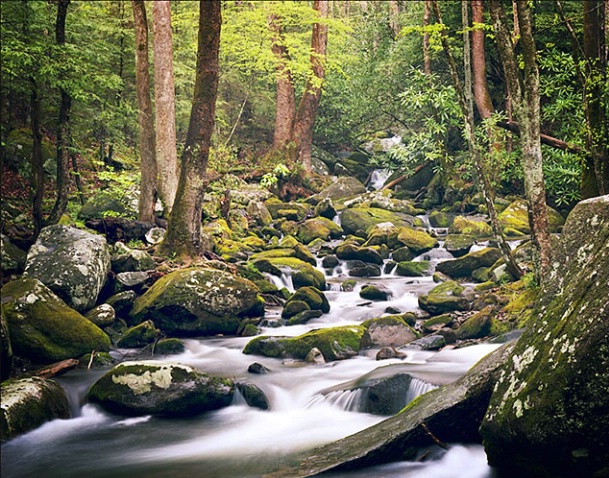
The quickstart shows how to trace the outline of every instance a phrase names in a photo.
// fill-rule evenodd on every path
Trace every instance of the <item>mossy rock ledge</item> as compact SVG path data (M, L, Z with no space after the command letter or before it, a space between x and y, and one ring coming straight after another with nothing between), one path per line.
M212 376L198 371L188 366L177 363L146 361L120 363L104 375L88 391L88 401L98 404L112 413L134 416L150 414L168 416L191 416L229 406L234 395L235 385L231 379Z
M316 348L321 351L326 361L342 360L357 355L360 349L369 345L369 338L365 328L361 326L343 326L313 330L297 337L260 336L255 338L247 344L243 351L244 354L254 354L277 358L289 358L304 360L312 348Z
M438 263L436 267L436 271L443 273L453 278L469 277L477 269L484 267L489 267L502 257L499 249L493 248L485 248L478 251L471 252L459 258Z
M260 296L258 288L250 281L220 270L204 268L191 268L173 272L161 278L142 296L136 299L131 313L132 323L140 323L146 320L152 320L156 327L171 336L205 336L221 334L235 335L242 318L264 316L264 299Z
M532 318L512 355L503 368L481 430L489 463L511 476L547 478L552 477L594 477L609 476L609 373L609 302L606 297L609 284L609 195L580 202L570 213L552 263L552 269L534 307Z
M428 294L419 296L418 301L420 307L433 315L438 315L453 311L465 311L469 309L469 303L466 298L461 295L465 288L455 281L446 281L433 288Z
M102 330L75 310L69 307L47 287L36 279L19 279L8 283L2 288L3 312L7 321L13 353L18 356L27 358L35 363L43 364L81 356L93 350L107 352L110 348L110 338Z
M70 416L68 399L62 387L54 381L32 377L16 380L9 380L2 383L1 390L0 425L0 439L5 441L37 428L45 422L58 418L66 419Z
M25 269L24 276L39 280L67 303L71 307L81 312L91 309L96 303L99 294L106 280L110 267L110 256L109 247L104 237L74 228L65 226L55 225L43 228L37 240L28 253Z

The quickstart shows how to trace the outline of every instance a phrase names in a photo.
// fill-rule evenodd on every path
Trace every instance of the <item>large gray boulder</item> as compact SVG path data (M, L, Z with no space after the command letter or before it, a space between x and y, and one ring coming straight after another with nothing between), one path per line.
M179 336L210 335L223 334L235 335L242 318L264 316L264 299L260 296L258 288L250 281L220 270L205 268L191 268L173 272L159 279L146 293L135 301L131 314L131 323L140 323L146 320L152 320L157 327L168 335Z
M350 197L365 193L366 191L364 184L354 177L348 176L342 176L344 177L339 177L329 186L316 195L320 201L327 198L334 200Z
M235 386L231 379L211 376L198 371L188 366L177 363L146 361L138 362L126 362L118 365L101 377L90 389L88 393L89 402L97 403L112 413L127 415L143 415L190 416L228 406L231 402L234 394Z
M531 321L510 359L503 368L481 430L490 464L504 470L509 476L561 477L608 476L609 472L609 359L609 302L607 294L609 289L609 195L580 202L568 217L558 249L555 253L550 274L535 306Z
M2 311L7 322L13 354L27 358L35 363L47 363L81 356L94 350L107 352L110 348L110 340L107 334L75 310L69 307L47 287L36 279L19 279L8 283L2 289Z
M264 476L276 478L283 477L295 478L316 476L322 472L357 469L393 461L415 458L418 449L433 445L434 441L427 432L426 428L445 442L471 443L480 441L478 428L486 410L495 383L498 377L498 369L507 359L515 344L511 343L503 346L477 363L467 374L455 382L430 391L411 402L396 415L355 434L308 452L301 457L295 467L284 469Z
M501 253L499 249L493 248L485 248L478 251L469 253L459 258L438 263L436 267L436 271L441 272L453 278L458 278L470 276L474 270L484 267L491 267L495 262L501 258Z
M91 309L95 304L99 294L106 280L110 267L110 257L109 248L104 237L74 228L60 225L54 225L42 229L37 241L30 249L27 258L24 275L28 277L38 279L60 297L71 307L81 312Z
M33 377L16 380L10 380L2 383L1 390L0 425L0 439L3 441L11 439L23 433L33 430L48 421L58 418L69 418L69 406L67 397L61 386L54 381Z

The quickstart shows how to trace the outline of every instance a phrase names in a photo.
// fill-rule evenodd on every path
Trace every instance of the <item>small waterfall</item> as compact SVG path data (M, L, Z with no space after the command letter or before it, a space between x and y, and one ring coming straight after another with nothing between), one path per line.
M391 175L393 171L386 169L381 169L377 170L374 170L371 175L368 184L368 188L372 190L378 190L382 188L387 180Z
M406 394L406 404L410 403L413 400L419 396L424 394L438 387L437 386L416 378L412 376L408 390Z
M290 292L294 292L295 290L292 279L292 273L290 269L281 269L281 277L278 277L272 274L268 273L263 273L271 283L280 289L287 288Z
M361 400L363 392L360 388L353 390L340 390L334 391L324 394L317 394L310 399L305 408L310 408L323 404L327 404L338 407L342 410L348 411L359 412L361 408Z
M342 226L341 216L341 212L336 212L338 213L334 216L333 221L335 223L339 226Z

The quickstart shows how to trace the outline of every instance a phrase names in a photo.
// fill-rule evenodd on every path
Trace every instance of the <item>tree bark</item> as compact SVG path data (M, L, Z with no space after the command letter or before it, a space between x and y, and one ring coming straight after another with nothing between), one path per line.
M584 111L586 120L587 132L586 146L589 153L585 159L582 170L582 199L588 198L609 193L609 152L607 146L607 138L608 130L603 91L607 86L607 79L605 53L604 16L604 0L589 0L582 3L583 7L583 50L585 63L584 100Z
M201 218L203 198L207 181L206 174L211 138L214 129L216 99L217 95L220 34L222 21L220 0L207 1L200 0L198 43L195 84L191 114L185 147L181 159L182 163L178 188L165 240L161 248L162 253L169 254L173 253L179 258L186 259L193 258L205 252L201 239Z
M139 148L141 160L141 173L139 207L138 216L140 221L154 222L154 211L157 195L157 170L154 126L152 105L150 95L150 79L148 55L148 25L144 0L132 0L135 34L135 60L136 88L138 104L139 139Z
M495 112L488 88L486 76L485 39L485 34L484 30L480 28L476 28L476 24L480 25L484 23L484 5L483 0L471 0L472 14L472 19L474 23L474 28L472 31L472 56L474 96L477 109L481 117L486 120Z
M398 38L400 32L399 13L399 5L397 0L389 0L389 7L390 27L394 35L394 39Z
M511 254L511 249L504 236L497 215L493 199L493 189L484 164L480 148L475 137L475 128L473 112L473 105L467 100L468 95L464 91L460 81L457 66L448 43L446 33L442 32L441 41L448 63L460 108L463 115L469 152L474 160L474 165L488 212L494 236L498 242L508 271L514 278L522 277L522 272ZM432 0L433 9L438 23L443 23L437 0ZM471 99L471 81L466 83L470 91ZM461 4L466 6L466 1ZM466 77L468 76L466 67Z
M283 150L292 139L294 125L296 114L296 106L295 95L292 76L287 64L289 57L284 41L281 24L281 19L274 14L269 17L269 27L273 36L272 51L277 59L276 70L276 112L275 127L273 143L273 149L278 150Z
M423 38L423 48L424 66L424 70L425 74L430 75L432 74L430 54L430 37L429 33L424 31ZM430 25L431 13L431 0L425 0L423 22L423 26L424 28Z
M525 193L527 198L531 231L531 239L534 246L534 256L535 274L539 283L543 282L550 268L551 254L544 180L543 176L540 134L540 114L539 73L536 62L536 52L532 29L531 12L526 0L516 0L516 6L524 66L524 76L520 76L512 41L507 28L506 18L500 0L491 0L490 9L494 24L497 44L511 96L514 114L520 126L520 138L522 153L522 164L524 172Z
M317 21L313 26L311 46L312 53L310 61L312 73L306 81L304 93L299 103L293 134L298 153L298 160L307 174L311 171L311 158L313 131L314 124L321 96L323 80L324 81L328 29L327 25ZM317 11L322 19L327 18L328 0L314 0L313 8Z
M31 128L33 140L33 145L31 162L33 201L32 208L34 228L34 240L38 237L44 221L42 209L45 185L44 178L44 172L42 152L42 134L40 124L40 101L37 81L32 77L30 77L31 92L30 93L30 108Z
M179 171L176 144L175 106L175 96L171 16L171 5L169 0L156 0L152 2L153 14L153 34L154 67L155 89L156 157L158 172L158 192L167 217L171 212L177 190Z
M57 195L55 203L51 212L45 224L54 224L58 223L61 217L65 212L68 202L68 198L70 181L70 153L69 149L70 143L69 117L72 99L68 92L62 86L60 89L60 101L59 118L57 140L57 174L56 179ZM67 13L70 0L59 0L56 21L56 41L57 45L61 46L65 45L66 38L65 31L65 26Z

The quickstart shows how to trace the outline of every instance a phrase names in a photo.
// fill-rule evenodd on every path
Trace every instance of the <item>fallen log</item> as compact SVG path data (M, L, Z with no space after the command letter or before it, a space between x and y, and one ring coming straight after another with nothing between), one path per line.
M67 359L47 366L34 372L34 376L46 379L61 375L75 368L79 363L79 361L75 359Z

